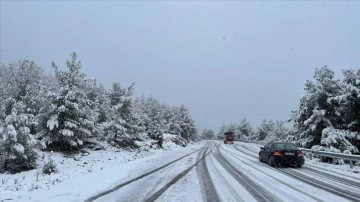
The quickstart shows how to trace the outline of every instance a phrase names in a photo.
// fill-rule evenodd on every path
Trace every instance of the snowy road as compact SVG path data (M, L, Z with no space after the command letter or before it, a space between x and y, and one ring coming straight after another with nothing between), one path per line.
M155 168L143 173L138 173L138 176L126 181L120 183L110 189L90 197L85 201L360 201L359 186L360 188L360 179L354 176L350 176L324 169L315 166L305 165L301 169L289 168L273 168L264 163L259 162L258 157L259 147L249 144L237 142L233 145L225 145L219 142L206 142L203 147L199 150L191 152L176 159L169 159L167 163L162 164Z

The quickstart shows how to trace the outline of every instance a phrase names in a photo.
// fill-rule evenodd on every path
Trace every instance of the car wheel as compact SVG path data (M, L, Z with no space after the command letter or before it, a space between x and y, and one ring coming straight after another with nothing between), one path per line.
M301 168L302 166L301 162L300 164L299 162L296 166L296 168Z
M270 156L268 160L268 164L272 167L276 166L275 165L274 161L274 157L272 156Z
M259 154L259 162L262 162L261 157Z

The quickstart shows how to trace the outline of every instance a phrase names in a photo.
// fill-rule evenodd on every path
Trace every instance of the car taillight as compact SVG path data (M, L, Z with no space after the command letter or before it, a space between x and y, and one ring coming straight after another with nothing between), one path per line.
M304 153L302 151L298 151L297 154L297 156L304 156Z
M276 151L272 154L275 156L281 156L281 154L282 156L281 151Z

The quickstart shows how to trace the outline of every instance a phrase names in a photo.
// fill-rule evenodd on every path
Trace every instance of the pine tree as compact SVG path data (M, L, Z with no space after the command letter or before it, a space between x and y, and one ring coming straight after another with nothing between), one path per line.
M197 135L196 132L196 127L194 122L189 113L188 109L183 105L181 105L179 109L180 119L181 137L189 141L190 140L195 140Z
M275 137L276 137L276 140L286 140L287 135L289 134L289 130L286 126L284 121L276 121L275 123L273 132Z
M92 133L95 129L93 120L91 116L93 113L89 106L91 102L87 97L84 89L86 84L85 74L80 72L81 67L81 63L77 61L77 56L75 52L71 56L71 60L66 62L68 71L60 71L54 63L52 63L52 67L54 68L60 87L59 93L49 94L51 102L42 108L39 116L41 131L40 137L44 147L49 147L58 150L67 151L76 149L84 143L88 138L92 137Z
M0 68L0 111L0 119L5 119L6 116L10 114L14 104L17 102L21 101L25 107L23 113L37 115L39 110L46 100L44 95L47 91L47 88L43 81L45 78L42 68L33 61L26 60L22 60L17 63L13 63L8 65L1 65Z
M253 131L253 129L250 124L245 117L244 119L242 119L236 129L238 135L238 139L248 139L251 135L252 137Z
M271 133L273 129L273 122L271 121L268 122L266 119L263 119L261 124L260 125L257 129L255 134L255 138L258 140L265 140L266 138L270 139L273 139L273 137L270 137Z
M136 122L136 118L134 115L134 105L132 99L134 84L127 88L126 89L121 87L120 83L114 83L111 90L109 94L110 105L111 111L111 120L105 124L105 134L110 141L115 143L120 146L126 146L137 147L134 141L137 137L138 132L136 125L135 127Z
M222 125L217 135L217 139L221 140L224 139L224 133L227 132L228 132L228 130L226 124L222 124Z
M107 93L103 85L96 83L98 82L94 79L89 79L86 81L85 90L86 96L89 100L88 105L91 110L90 113L92 113L90 116L95 124L93 135L98 137L98 138L102 139L102 129L103 125L102 124L110 119L110 107L109 102L107 97Z
M4 128L0 129L1 133L2 141L1 145L5 152L5 156L6 160L4 166L4 170L11 171L9 172L15 173L32 169L36 168L36 162L37 156L32 147L36 144L36 140L34 138L30 133L29 125L32 121L33 116L28 114L18 114L18 109L21 111L24 106L22 102L17 102L12 110L11 114L6 117Z
M344 79L339 85L342 89L340 94L329 99L330 102L337 104L336 112L337 118L336 122L332 122L333 127L339 130L330 130L332 135L339 134L338 140L344 137L353 145L360 151L360 70L355 71L351 69L343 70ZM342 144L345 145L348 143L344 140ZM324 142L328 142L325 138ZM350 150L353 152L356 150ZM344 147L341 148L344 149Z
M214 134L213 130L205 128L201 133L201 138L206 140L210 140L215 138L215 132Z
M165 120L164 120L160 102L156 99L150 96L150 97L146 98L143 107L143 111L146 115L147 119L143 120L145 121L145 130L148 135L151 139L156 139L154 140L162 141L163 137L163 134L165 130Z
M300 101L300 105L298 110L293 112L292 117L293 122L295 127L298 131L296 137L300 146L307 147L311 147L314 145L320 145L321 141L322 133L323 129L328 127L332 127L332 123L335 123L339 121L338 115L336 113L336 109L337 105L333 102L329 102L329 98L339 95L341 91L338 80L334 80L334 72L325 66L315 70L315 74L314 76L316 83L310 82L312 81L307 81L305 87L306 95L303 96Z

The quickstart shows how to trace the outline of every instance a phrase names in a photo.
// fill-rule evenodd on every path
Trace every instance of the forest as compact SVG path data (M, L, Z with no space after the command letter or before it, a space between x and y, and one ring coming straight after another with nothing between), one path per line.
M0 130L1 138L0 143L2 156L6 161L0 170L14 172L14 173L35 168L37 158L36 149L49 151L68 152L77 151L86 145L92 144L93 140L107 142L110 146L135 148L139 147L135 142L152 139L161 149L163 134L166 133L177 135L178 139L173 141L184 147L187 142L197 140L197 133L195 124L186 106L170 106L151 96L147 97L143 96L136 98L133 95L135 84L124 87L118 82L113 83L111 89L105 89L103 85L88 77L81 70L81 63L77 60L77 53L72 53L63 71L53 62L54 75L45 74L43 69L33 61L25 60L7 65L1 64L0 69Z

